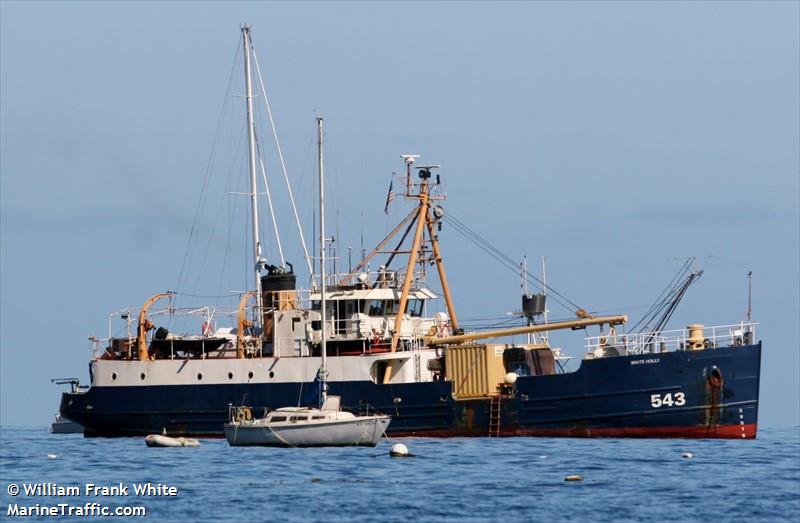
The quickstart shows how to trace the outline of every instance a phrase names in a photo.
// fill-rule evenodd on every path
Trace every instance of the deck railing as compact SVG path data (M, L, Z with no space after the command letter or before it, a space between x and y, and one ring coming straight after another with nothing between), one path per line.
M713 348L754 344L756 323L750 322L736 324L706 327L699 325L695 328L688 327L684 329L657 332L637 333L622 333L614 332L586 338L586 348L588 357L600 357L610 355L644 354L705 348Z

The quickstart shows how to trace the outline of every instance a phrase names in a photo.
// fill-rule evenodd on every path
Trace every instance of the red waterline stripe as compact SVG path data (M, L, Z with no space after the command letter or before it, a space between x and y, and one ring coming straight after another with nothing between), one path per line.
M746 424L744 425L728 425L713 427L702 426L690 427L646 427L594 428L580 427L557 429L550 429L538 428L505 430L501 428L500 437L526 436L541 437L601 437L650 438L743 439L755 439L757 430L757 424ZM488 437L487 430L473 431L445 430L435 430L397 431L390 431L389 436L394 437Z

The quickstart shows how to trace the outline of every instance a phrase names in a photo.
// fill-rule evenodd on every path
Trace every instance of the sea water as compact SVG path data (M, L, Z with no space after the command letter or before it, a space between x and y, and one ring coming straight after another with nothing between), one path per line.
M165 521L288 522L391 521L421 523L431 521L525 521L768 522L800 522L800 429L760 429L756 440L559 439L553 438L408 438L393 440L406 444L415 457L394 459L388 455L391 443L385 439L375 448L278 449L266 448L231 448L224 439L208 439L196 448L147 448L143 438L85 438L81 435L52 435L44 428L1 428L0 433L0 481L2 485L0 521L54 521L62 517L45 516L47 509L66 514L71 506L75 521ZM102 515L101 509L128 514L137 506L146 516ZM568 475L581 475L582 481L564 481Z

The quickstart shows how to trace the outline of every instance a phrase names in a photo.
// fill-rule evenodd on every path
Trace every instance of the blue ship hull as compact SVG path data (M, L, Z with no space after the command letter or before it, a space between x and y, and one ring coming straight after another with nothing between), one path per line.
M381 385L367 381L330 383L330 393L342 396L342 404L361 413L377 411L394 416L387 434L397 436L528 436L756 438L761 349L761 343L752 345L584 360L576 372L541 376L523 376L500 397L454 400L450 381ZM86 436L134 436L165 431L171 435L222 436L229 405L244 403L253 407L255 412L295 404L301 393L301 383L240 384L115 387L92 387L84 392L62 394L60 414L84 426Z

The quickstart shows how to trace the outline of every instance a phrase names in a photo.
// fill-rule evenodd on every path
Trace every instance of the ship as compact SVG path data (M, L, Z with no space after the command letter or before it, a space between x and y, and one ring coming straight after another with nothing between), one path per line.
M125 322L124 336L93 337L88 387L76 387L62 394L59 415L83 426L85 436L139 436L154 433L200 437L221 437L231 406L246 405L256 412L267 412L299 403L317 375L325 346L327 383L330 394L340 397L341 405L356 414L384 413L392 416L388 436L467 437L543 436L547 437L756 438L757 431L761 346L752 320L721 326L690 325L674 331L664 328L689 285L702 273L684 268L684 276L651 308L649 319L628 330L626 315L596 315L576 306L570 318L552 322L547 316L547 300L555 291L541 280L541 293L522 294L521 326L470 332L460 324L450 289L440 242L442 224L447 222L439 165L420 165L418 155L402 154L405 170L401 195L413 208L376 247L346 271L332 271L321 281L306 250L310 286L302 290L291 262L265 260L259 235L257 167L259 150L253 126L253 52L249 25L241 27L246 93L254 288L240 293L237 307L227 311L206 307L188 312L205 316L200 334L173 333L156 321L181 313L171 302L180 296L179 290L153 294L138 309L128 308L109 316ZM561 329L578 330L598 328L598 334L586 338L586 350L576 369L568 370L562 350L550 346L548 333ZM434 266L438 292L427 283ZM318 166L324 165L321 135L318 144ZM232 325L217 327L215 318L227 317ZM391 184L386 206L395 196ZM524 335L525 343L508 342Z

